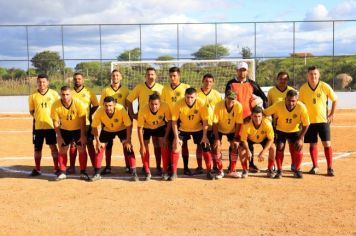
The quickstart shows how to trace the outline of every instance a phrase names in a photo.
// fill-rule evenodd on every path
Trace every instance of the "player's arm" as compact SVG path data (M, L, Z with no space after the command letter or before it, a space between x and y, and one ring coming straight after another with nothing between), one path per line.
M132 124L128 126L126 126L126 136L127 136L125 141L124 144L124 148L126 148L126 150L131 151L132 151L132 144L131 140L132 128Z
M56 119L53 119L54 130L55 130L57 138L57 142L59 147L60 148L64 143L60 130L60 121Z
M296 141L295 145L296 151L300 151L302 148L303 143L304 141L304 137L308 129L309 125L305 126L306 125L302 125L302 127L297 140Z
M96 142L96 146L97 152L98 152L106 146L104 144L100 142L99 135L99 130L98 128L101 123L100 118L100 111L98 111L98 112L94 114L94 117L91 125L92 129L92 133Z
M329 124L330 123L333 121L334 115L335 109L336 111L337 100L333 100L335 101L332 101L332 104L331 109L329 113L327 119Z
M264 160L264 155L269 152L269 150L273 144L274 139L273 141L273 139L268 139L268 140L265 146L259 154L258 157L258 161L260 161L260 162Z
M208 125L208 120L203 120L203 135L202 139L200 143L209 143L209 141L207 137Z
M248 160L251 160L252 156L252 154L249 148L247 140L242 141L240 142L241 146L242 149L245 150L246 154Z
M146 152L145 143L144 145L143 131L143 127L138 127L137 129L139 142L140 146L140 152L141 156L144 156Z
M84 146L85 145L87 140L86 137L86 116L84 115L85 116L80 116L80 129L81 133L80 140L82 146Z
M133 103L127 99L126 98L125 104L128 110L128 113L131 119L137 119L138 117L138 115L134 113L133 107Z

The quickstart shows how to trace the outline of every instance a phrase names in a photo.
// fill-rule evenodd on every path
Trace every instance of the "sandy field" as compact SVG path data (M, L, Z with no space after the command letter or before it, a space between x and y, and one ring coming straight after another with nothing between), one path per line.
M33 168L33 149L31 137L32 121L29 115L0 115L0 141L1 145L0 160L0 235L159 235L236 235L240 233L246 235L356 235L356 142L356 110L338 110L332 127L332 139L334 154L334 163L335 177L327 177L323 148L319 145L320 175L311 175L304 173L304 179L292 179L292 173L288 171L291 157L286 154L285 161L286 170L283 178L278 180L266 178L266 173L250 174L247 179L226 179L210 181L203 176L184 177L180 168L179 177L175 182L163 182L157 177L149 181L131 182L127 180L128 175L124 174L121 144L116 139L113 155L113 174L95 182L86 182L79 180L77 176L71 176L67 181L53 182L52 166L48 147L44 146L43 173L41 177L31 178L27 176ZM308 146L304 146L303 172L308 172L311 167ZM133 140L138 166L142 167L136 131ZM194 146L190 145L190 167L195 169L196 165ZM223 149L224 158L224 166L227 167L227 144ZM261 169L266 168L267 162L259 163L255 161ZM154 154L151 154L151 166L155 166ZM182 168L181 158L178 166Z

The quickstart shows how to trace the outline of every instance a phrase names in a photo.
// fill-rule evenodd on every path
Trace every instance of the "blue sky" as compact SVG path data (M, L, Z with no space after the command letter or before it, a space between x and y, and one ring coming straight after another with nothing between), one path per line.
M26 31L24 27L1 27L1 25L25 24L29 25L44 24L127 24L150 23L182 23L227 22L295 21L312 20L356 20L356 0L329 0L325 1L309 0L273 0L234 0L139 0L135 1L129 0L55 0L0 0L0 61L0 66L27 66L27 62L5 62L1 60L18 60L27 59ZM30 57L43 50L52 50L57 51L62 55L63 50L66 59L94 59L99 57L99 39L97 26L77 27L64 27L64 51L61 45L61 27L29 27L29 50ZM282 24L257 24L257 32L256 56L261 57L288 56L292 49L292 33L293 25L289 23ZM296 23L296 51L310 52L316 55L330 55L332 51L332 23L315 24L305 23ZM143 26L142 31L142 52L144 58L154 59L158 56L167 54L177 56L176 29L175 24L165 26ZM114 58L125 50L139 46L139 32L137 26L127 26L113 27L107 26L102 28L102 50L103 58ZM218 42L229 48L231 57L238 57L240 48L246 46L254 49L253 30L253 24L218 25ZM182 25L180 29L180 57L189 57L202 45L214 43L214 25ZM356 21L349 23L336 23L335 38L335 54L356 54Z

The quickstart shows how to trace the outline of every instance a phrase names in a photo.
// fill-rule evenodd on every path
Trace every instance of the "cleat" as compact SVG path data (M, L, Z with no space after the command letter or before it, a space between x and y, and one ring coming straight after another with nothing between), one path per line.
M303 175L301 171L300 170L296 170L294 173L294 177L302 179L300 178L303 178Z
M170 176L169 180L171 181L175 181L178 177L176 173L174 173Z
M30 177L34 177L42 175L41 174L41 172L36 170L37 169L33 169L31 173L29 175Z
M162 176L162 169L163 168L160 167L156 168L156 170L155 175L158 176Z
M80 179L83 180L89 181L90 179L89 175L84 171L80 173Z
M204 172L203 168L199 167L197 167L194 172L194 176L195 175L203 174Z
M93 177L90 178L90 181L93 182L97 181L101 179L101 176L98 172L97 174L94 174Z
M103 175L111 174L112 172L111 171L111 167L105 167L101 172L100 174Z
M66 178L66 174L62 173L60 173L57 177L56 175L55 181L59 181L67 179Z
M228 177L235 178L241 178L242 176L241 177L241 172L231 171L233 172L229 172L227 175Z
M243 178L247 178L248 176L248 171L247 170L243 170L242 173L241 177Z
M139 182L139 178L136 172L133 172L131 177L131 181L137 182L138 180Z
M309 174L314 174L314 175L318 173L319 172L319 168L317 167L313 167L309 172Z
M58 169L56 170L55 170L54 174L57 176L62 172Z
M168 181L170 177L168 174L169 173L166 173L162 175L162 180L164 181Z
M188 168L183 170L185 171L183 172L185 176L186 175L191 176L192 174L191 170Z
M334 177L335 176L334 171L332 168L328 168L327 172L327 176Z
M291 164L291 170L293 173L296 169L295 170L295 165L293 164Z
M249 172L254 173L259 173L260 171L256 165L252 163L253 164L250 164L249 168Z
M277 170L277 172L274 178L277 179L281 179L283 177L282 172L281 170Z
M149 172L145 174L145 181L147 181L151 180L151 178L152 176L150 172Z
M214 177L217 179L222 179L224 176L224 172L222 171L218 171L218 174Z
M130 168L128 167L125 168L125 173L130 174L132 173ZM110 168L110 172L111 174L111 170Z
M271 170L267 170L267 177L269 178L273 178L277 175L276 174L275 172Z
M66 175L71 175L76 173L75 167L73 166L69 167L68 167L66 171Z
M215 178L215 176L212 172L208 172L207 175L207 179L212 180L216 179Z

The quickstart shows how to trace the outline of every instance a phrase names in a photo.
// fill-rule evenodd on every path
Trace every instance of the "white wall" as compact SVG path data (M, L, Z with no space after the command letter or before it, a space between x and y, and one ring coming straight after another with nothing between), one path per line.
M0 96L0 113L28 113L28 96ZM337 108L342 109L356 109L356 92L336 92L336 93L338 97L338 103ZM134 106L138 106L134 102Z

